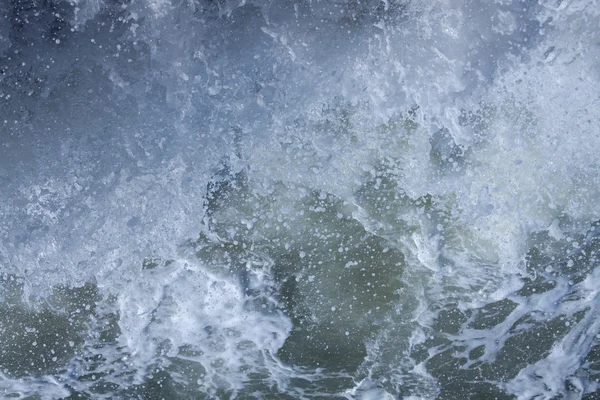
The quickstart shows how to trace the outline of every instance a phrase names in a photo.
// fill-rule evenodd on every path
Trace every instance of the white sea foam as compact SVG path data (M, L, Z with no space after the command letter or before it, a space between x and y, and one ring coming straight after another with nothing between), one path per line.
M120 317L119 323L122 333L119 340L131 355L129 359L143 379L157 354L157 347L165 347L164 356L192 361L202 366L204 371L202 376L185 378L201 382L201 388L213 393L217 388L237 391L250 374L267 370L272 359L283 344L291 328L290 322L282 313L248 309L245 305L247 300L238 282L228 277L220 277L207 272L205 267L183 260L176 261L161 269L148 271L141 277L124 286L118 301Z

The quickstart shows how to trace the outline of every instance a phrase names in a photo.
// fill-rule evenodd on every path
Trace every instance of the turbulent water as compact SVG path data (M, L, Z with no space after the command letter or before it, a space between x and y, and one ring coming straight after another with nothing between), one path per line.
M599 399L600 387L600 1L585 0L1 0L0 11L0 397L12 399Z

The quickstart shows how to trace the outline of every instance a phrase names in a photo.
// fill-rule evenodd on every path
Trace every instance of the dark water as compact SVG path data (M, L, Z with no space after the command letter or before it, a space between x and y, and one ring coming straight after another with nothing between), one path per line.
M101 0L49 1L5 0L0 5L0 398L28 399L597 399L600 385L600 255L599 163L600 8L596 1L437 1Z

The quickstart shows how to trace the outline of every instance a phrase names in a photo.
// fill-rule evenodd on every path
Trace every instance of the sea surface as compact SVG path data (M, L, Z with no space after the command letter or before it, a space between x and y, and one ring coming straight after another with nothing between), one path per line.
M31 400L80 399L211 399L502 400L600 400L600 1L587 0L0 0L0 398Z

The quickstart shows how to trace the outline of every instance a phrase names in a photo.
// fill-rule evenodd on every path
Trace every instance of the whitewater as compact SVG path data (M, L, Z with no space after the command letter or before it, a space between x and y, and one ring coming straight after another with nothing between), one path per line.
M0 2L0 397L10 399L483 399L600 399L600 4L596 0L5 0Z

